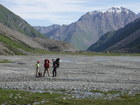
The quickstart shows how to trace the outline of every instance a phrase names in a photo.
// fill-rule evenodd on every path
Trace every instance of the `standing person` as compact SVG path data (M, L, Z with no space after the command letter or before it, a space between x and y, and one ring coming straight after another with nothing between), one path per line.
M56 75L56 64L54 59L52 59L53 64L52 68L53 66L53 77L57 76Z
M53 77L56 77L57 75L57 68L59 68L60 64L60 58L57 58L54 62L54 59L52 59L53 63Z
M50 77L49 69L50 65L49 63L50 63L49 59L45 59L44 62L44 70L43 77L44 77L47 70L48 77Z
M39 73L40 63L39 65L40 61L37 61L36 66L36 77L40 76L38 75Z

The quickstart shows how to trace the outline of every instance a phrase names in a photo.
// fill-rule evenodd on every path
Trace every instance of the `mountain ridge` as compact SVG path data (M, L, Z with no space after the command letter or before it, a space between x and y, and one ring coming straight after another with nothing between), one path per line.
M28 54L33 53L31 54L38 52L56 51L60 51L59 52L63 51L72 50L72 46L67 43L62 42L48 39L42 34L37 31L29 24L23 19L12 12L8 9L1 5L0 6L0 46L1 46L0 50L0 54L8 54L17 55ZM41 42L38 40L42 39L43 41Z
M104 51L119 52L140 52L140 42L139 44L140 40L140 18L137 19L132 22L128 24L123 28L116 31L115 31L111 34L111 32L109 32L104 35L95 43L88 48L89 51L95 51L100 52ZM111 36L112 37L108 37L110 34ZM104 37L104 41L103 39Z
M117 30L118 29L123 27L130 22L137 18L137 16L135 13L128 9L122 7L118 8L117 6L116 10L118 11L116 13L114 7L112 7L112 12L111 9L108 9L108 10L104 12L98 11L88 12L84 15L79 18L79 20L68 25L59 26L53 29L53 28L50 30L48 30L48 27L46 27L47 33L41 33L44 34L49 38L53 39L60 40L71 43L71 44L75 46L75 48L79 49L80 50L86 50L90 45L94 43L104 34L109 31ZM36 26L35 28L39 31L39 28L38 30ZM119 14L118 12L119 10Z

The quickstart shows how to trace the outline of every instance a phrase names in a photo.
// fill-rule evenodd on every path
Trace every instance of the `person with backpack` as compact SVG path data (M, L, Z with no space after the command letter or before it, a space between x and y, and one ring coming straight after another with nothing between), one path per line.
M50 65L50 63L49 59L45 59L44 62L44 71L43 76L44 78L47 70L48 77L50 77L49 69Z
M57 75L57 68L59 68L60 64L60 58L57 58L54 62L54 59L52 59L53 63L53 77L56 77Z
M56 64L54 59L52 59L53 64L52 68L53 66L53 73L52 71L53 76L52 76L53 78L56 74Z

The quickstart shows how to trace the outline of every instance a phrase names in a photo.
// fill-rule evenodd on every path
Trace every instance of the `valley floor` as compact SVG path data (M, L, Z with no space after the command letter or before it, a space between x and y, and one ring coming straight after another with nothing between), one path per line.
M127 90L135 92L140 92L140 56L94 56L72 55L46 55L44 56L0 56L0 59L3 60L5 59L14 62L12 63L0 63L0 88L9 89L30 90L55 89L65 90L86 91L99 90L103 91L118 90ZM43 73L43 65L44 59L49 58L50 60L58 57L62 58L61 59L61 62L57 77L47 77L47 72L45 77L35 77L35 64L37 60L41 61L41 67L40 69ZM50 72L52 76L52 62L51 64Z

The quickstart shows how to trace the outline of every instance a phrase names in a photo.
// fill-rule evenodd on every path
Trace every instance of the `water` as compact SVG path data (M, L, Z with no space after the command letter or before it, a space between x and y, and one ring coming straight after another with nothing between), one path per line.
M34 92L45 93L52 93L50 94L55 93L63 94L70 95L71 95L76 98L100 98L106 96L104 94L100 93L93 92L89 92L75 91L62 91L48 90L30 90L30 92Z

